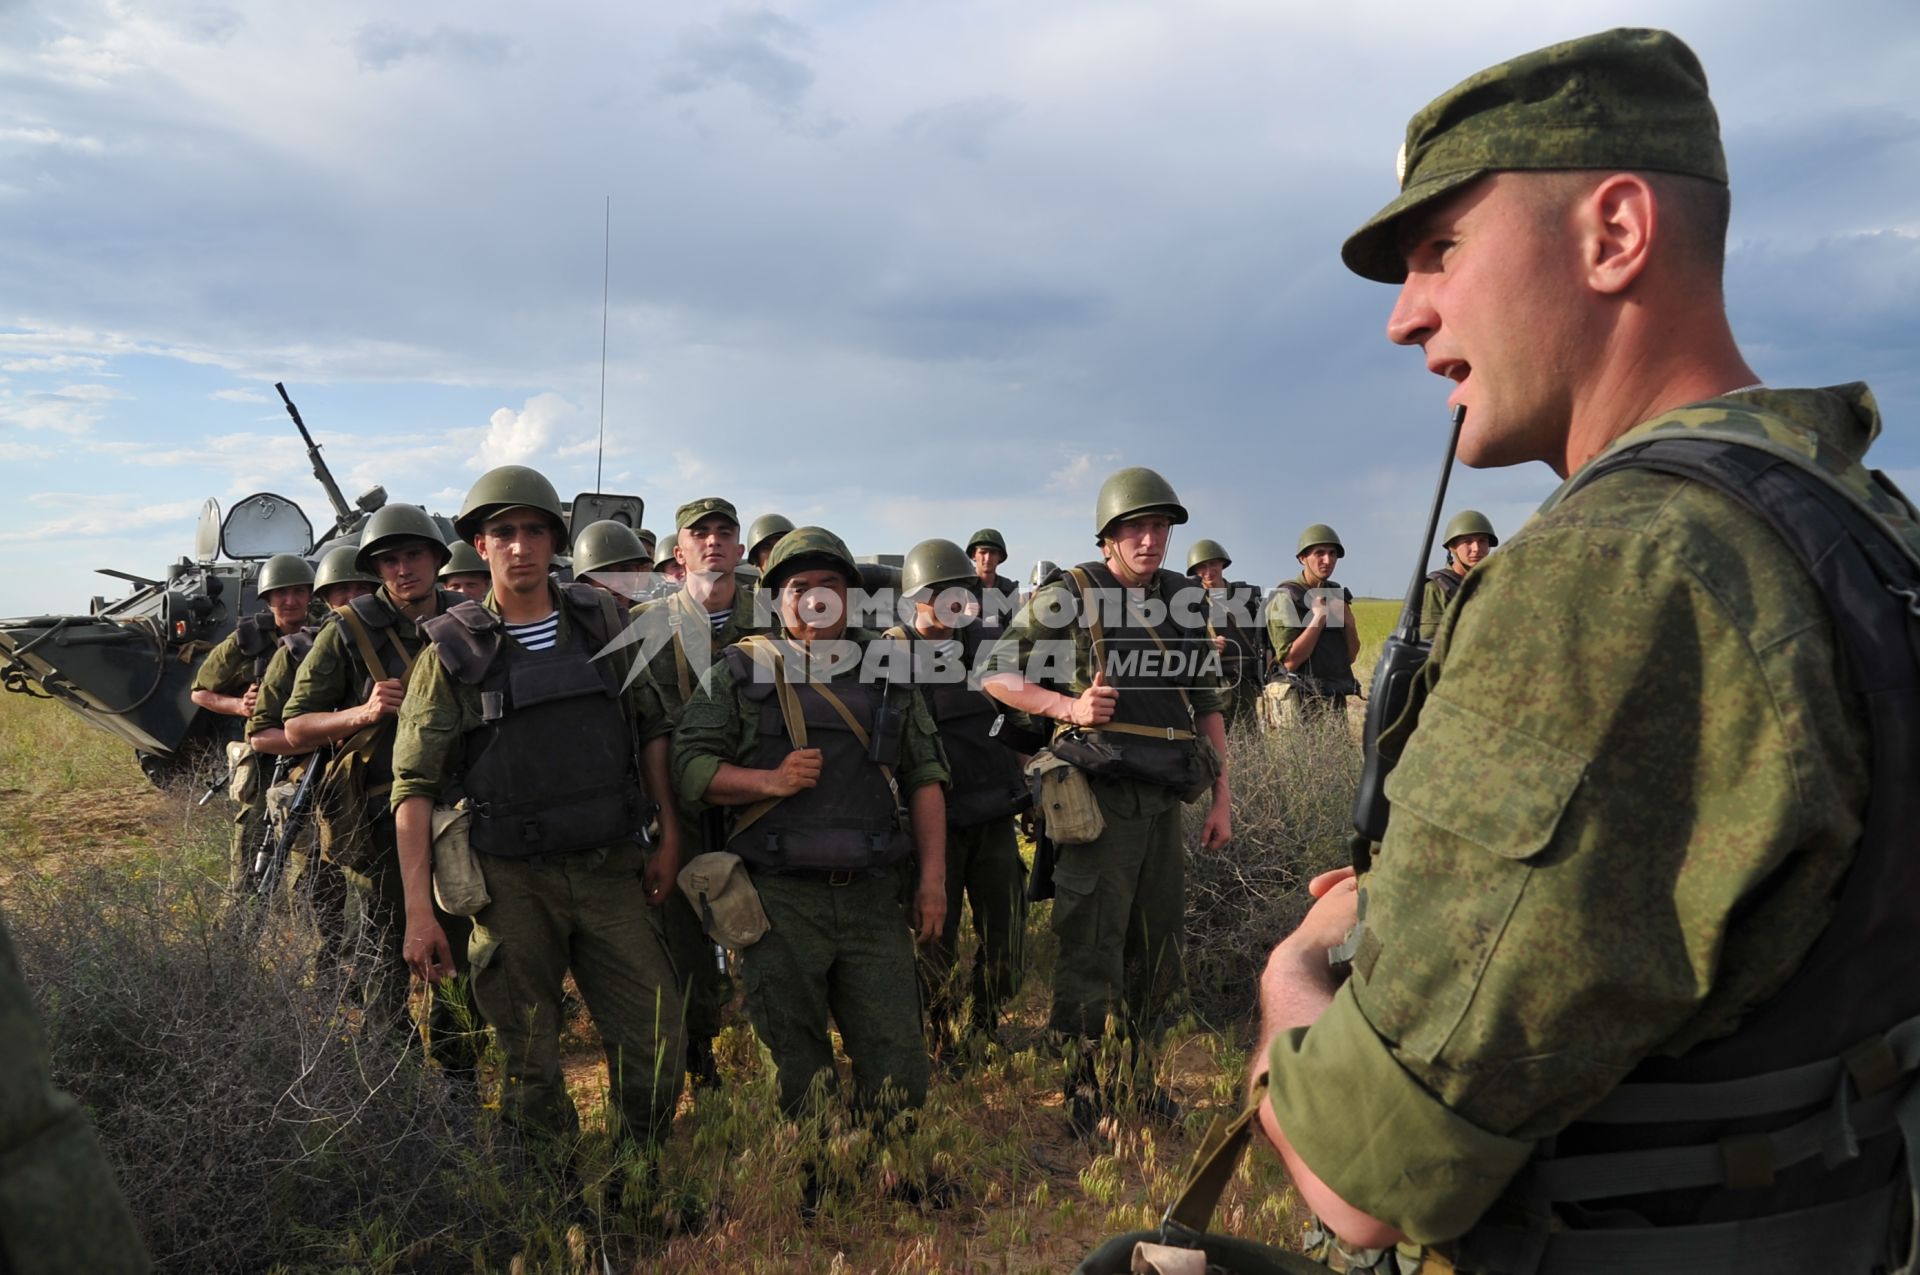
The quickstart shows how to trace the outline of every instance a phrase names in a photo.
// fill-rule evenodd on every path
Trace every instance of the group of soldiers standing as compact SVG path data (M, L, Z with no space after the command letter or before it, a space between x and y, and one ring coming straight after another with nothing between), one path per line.
M915 545L895 574L862 567L834 533L767 514L745 530L731 502L710 496L681 505L664 553L651 533L607 520L572 531L552 483L533 469L507 465L478 479L447 537L424 509L395 503L373 513L356 545L329 549L316 571L292 554L263 563L257 591L267 606L207 656L193 696L204 709L245 717L247 742L279 782L252 783L237 819L229 881L241 893L274 834L267 799L318 766L317 854L293 854L282 877L314 900L328 957L340 957L355 926L379 967L365 972L369 1021L413 1039L456 1084L473 1085L483 1022L504 1055L502 1108L516 1127L564 1136L579 1126L559 1068L564 979L570 974L607 1050L614 1132L651 1147L666 1133L683 1087L721 1084L716 1045L738 976L752 1025L774 1060L782 1111L798 1117L837 1085L830 1021L851 1060L854 1108L880 1120L923 1102L934 1062L956 1070L978 1055L1021 980L1029 883L1018 830L1045 838L1058 954L1049 1029L1064 1058L1067 1116L1082 1134L1121 1102L1170 1118L1179 1108L1151 1079L1150 1045L1175 1014L1184 990L1184 802L1208 799L1203 846L1230 838L1226 725L1251 716L1269 668L1309 699L1339 702L1359 644L1331 570L1344 551L1331 527L1310 527L1300 543L1301 574L1271 598L1225 579L1232 558L1215 540L1196 541L1184 575L1164 568L1170 529L1188 518L1171 486L1151 469L1122 469L1099 492L1093 562L1038 573L1031 593L1001 573L1008 547L997 529ZM1028 777L1036 756L1066 763L1099 825L1092 836L1053 832ZM980 949L970 972L957 969L962 909L970 905ZM724 924L747 897L758 923L745 939ZM410 974L428 985L423 1022L410 1013ZM1123 1064L1094 1066L1107 1037L1121 1041Z

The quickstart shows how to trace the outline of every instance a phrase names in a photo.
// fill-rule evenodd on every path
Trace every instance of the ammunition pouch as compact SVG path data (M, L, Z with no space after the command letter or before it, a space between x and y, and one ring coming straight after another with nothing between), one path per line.
M771 926L750 876L739 856L725 851L698 854L681 869L676 881L712 940L736 951L758 942Z
M1160 738L1109 729L1070 727L1057 732L1049 748L1053 756L1091 775L1135 780L1177 790L1186 802L1209 790L1218 772L1218 759L1209 747L1203 751L1198 745L1204 741L1188 732L1170 732L1187 738Z
M262 789L259 756L246 741L231 741L226 746L226 754L230 767L230 776L227 787L230 798L239 805L252 805Z
M1050 749L1044 749L1033 756L1025 771L1048 840L1062 845L1085 844L1098 839L1105 832L1105 819L1083 768L1059 756Z
M470 840L470 810L464 800L454 806L435 805L431 815L431 857L434 898L441 910L451 915L474 916L491 901L479 862Z

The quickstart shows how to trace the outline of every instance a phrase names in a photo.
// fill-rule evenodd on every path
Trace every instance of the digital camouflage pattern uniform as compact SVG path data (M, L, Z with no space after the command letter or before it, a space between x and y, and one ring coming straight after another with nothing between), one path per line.
M242 649L243 632L238 628L210 649L196 673L190 689L230 696L242 696L250 685L261 682L281 636L270 610L248 617L258 649L250 653ZM229 849L228 894L238 897L246 892L252 851L257 845L264 830L266 791L272 768L272 758L253 758L257 776L254 799L237 807Z
M558 1053L563 979L571 971L600 1035L607 1059L616 1127L644 1142L656 1141L668 1128L681 1084L684 1047L674 971L658 909L648 905L643 885L644 851L637 839L594 848L526 857L476 853L491 901L474 916L458 960L470 960L474 998L507 1058L502 1106L509 1118L544 1131L566 1135L578 1129L577 1112L565 1086ZM421 659L401 712L394 745L393 807L415 795L446 804L461 794L480 802L490 795L462 789L472 738L486 728L481 688L452 676L436 645L432 655ZM665 735L669 725L650 680L632 676L632 648L609 651L623 711L636 726L639 744ZM556 650L586 638L572 605L552 583L548 586L559 617ZM481 606L498 615L492 593ZM500 641L520 651L510 633Z
M688 658L686 642L680 636L682 625L705 632L709 666L743 636L766 631L755 622L754 579L737 574L730 617L720 629L714 629L705 614L684 591L643 602L633 609L633 629L642 636L636 650L652 652L646 669L670 724L676 727L705 670ZM676 888L660 908L676 967L684 982L686 1030L690 1059L722 1030L722 1011L734 992L731 977L719 966L713 943L684 893ZM681 797L675 805L680 827L683 862L706 850L723 848L723 836L710 846L703 826L725 821L702 803Z
M1729 1032L1797 968L1826 922L1862 829L1867 739L1840 678L1829 608L1774 531L1724 496L1672 476L1630 470L1608 476L1550 506L1464 582L1466 605L1449 610L1403 726L1404 752L1387 785L1394 813L1367 887L1367 916L1352 978L1313 1027L1284 1034L1272 1048L1272 1105L1295 1148L1344 1199L1427 1243L1454 1239L1487 1213L1542 1140L1556 1135L1646 1058L1679 1054ZM1855 461L1879 424L1860 386L1835 391L1759 391L1668 414L1623 438L1707 426L1781 433Z
M81 1105L52 1082L45 1038L5 923L0 920L0 1270L12 1275L131 1275L151 1269L136 1224Z
M791 1116L804 1110L813 1079L824 1072L830 1093L836 1086L829 1016L838 1027L852 1066L856 1105L883 1110L882 1095L887 1088L909 1108L924 1103L929 1076L910 920L900 900L909 862L854 873L842 884L832 884L826 873L773 871L748 865L771 926L765 937L740 953L749 1013L776 1066L781 1108ZM684 710L675 736L673 767L677 794L685 802L702 801L722 761L747 766L759 748L762 708L724 661L714 666ZM894 769L903 803L920 786L949 781L932 720L918 696L905 696L900 764ZM864 643L875 635L848 629L847 640ZM819 790L834 785L834 775L823 770ZM835 681L856 683L857 671Z
M1155 1039L1178 1013L1186 988L1184 957L1185 848L1181 794L1174 789L1135 778L1089 774L1088 779L1105 820L1105 833L1092 843L1058 846L1052 928L1059 941L1049 1027L1058 1036L1080 1039L1100 1038L1111 1019L1121 1034ZM1092 647L1075 592L1061 577L1037 588L987 659L993 672L1034 670L1034 656L1070 644L1069 678L1027 677L1048 689L1076 698L1092 683ZM1193 717L1225 711L1225 698L1208 677L1188 691ZM1141 595L1166 603L1175 589L1200 589L1196 582L1163 569Z
M369 786L364 819L355 819L356 812L340 812L337 822L329 818L324 836L332 854L364 836L368 849L356 866L341 865L359 903L359 934L383 953L380 969L369 973L369 1013L381 1020L407 1026L411 972L403 957L405 910L394 824L380 785L391 781L395 717L382 722L367 775ZM299 669L283 710L283 721L309 713L342 711L365 702L374 680L345 622L325 624ZM467 920L436 911L461 976L430 991L427 1030L429 1054L453 1075L470 1076L476 1060L475 1024L465 994ZM386 630L417 667L427 640L384 587L357 602L381 608L391 624ZM436 615L467 599L461 594L436 588ZM399 668L388 668L383 676L401 676Z

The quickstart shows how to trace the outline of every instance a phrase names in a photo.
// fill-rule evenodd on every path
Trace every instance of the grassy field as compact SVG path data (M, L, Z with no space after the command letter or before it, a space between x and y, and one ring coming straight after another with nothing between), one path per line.
M126 748L53 704L0 695L0 891L49 1028L59 1078L88 1105L162 1269L326 1271L1030 1271L1066 1269L1105 1235L1154 1223L1177 1190L1199 1138L1215 1118L1237 1110L1244 1081L1253 980L1266 951L1300 913L1304 877L1336 861L1357 753L1338 734L1280 745L1236 734L1236 845L1190 868L1189 960L1196 1012L1169 1036L1157 1070L1186 1112L1177 1128L1119 1116L1091 1143L1070 1137L1044 1029L1052 955L1047 903L1031 914L1030 970L1000 1040L959 1077L937 1076L914 1131L888 1139L842 1121L804 1130L776 1116L770 1068L735 1001L721 1053L725 1087L683 1105L653 1189L608 1206L607 1184L640 1171L597 1132L607 1081L590 1021L570 1025L566 1068L586 1127L569 1172L529 1158L501 1129L490 1100L477 1113L404 1054L359 1034L347 975L314 966L312 930L303 918L240 919L219 900L228 811L222 797L197 807L198 791L152 792ZM1278 1243L1299 1232L1295 1200L1272 1156L1260 1153L1243 1165L1216 1220L1221 1229ZM839 1187L816 1220L799 1216L801 1163L811 1155ZM1398 603L1356 604L1371 659ZM906 1186L951 1187L951 1206L934 1209Z

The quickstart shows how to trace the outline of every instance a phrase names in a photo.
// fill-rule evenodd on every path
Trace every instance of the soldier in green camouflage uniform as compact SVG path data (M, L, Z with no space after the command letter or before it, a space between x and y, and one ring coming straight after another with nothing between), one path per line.
M310 650L321 626L315 625L282 637L261 679L255 708L245 727L248 742L261 757L306 758L290 766L286 780L297 783L306 764L314 764L315 752L295 749L286 737L284 708L301 664ZM289 852L285 878L288 898L303 888L310 893L323 940L323 960L332 960L344 950L351 893L346 877L337 864L295 848ZM362 573L356 563L357 547L340 546L327 551L315 576L314 592L330 614L356 597L366 596L379 588L379 579ZM302 838L301 846L313 845L316 837Z
M277 554L263 563L257 582L258 596L270 609L242 618L233 632L212 648L196 673L190 694L193 703L207 711L247 721L256 707L261 682L281 636L298 631L305 622L312 597L313 568L296 554ZM263 835L267 781L271 763L263 764L250 757L239 764L253 769L253 797L237 809L229 850L228 892L236 898L246 893L252 851Z
M4 920L0 920L0 1270L12 1275L137 1275L150 1269L138 1229L83 1109L73 1098L56 1087L51 1076L45 1039Z
M1195 542L1188 552L1186 574L1199 581L1208 593L1207 630L1210 639L1222 657L1222 679L1227 699L1223 717L1229 730L1239 721L1253 722L1264 681L1267 647L1264 634L1257 623L1249 627L1245 620L1261 615L1258 590L1250 585L1230 582L1225 574L1233 561L1221 542L1203 538Z
M736 508L721 497L706 497L683 504L676 513L676 547L690 568L685 589L638 605L633 612L633 630L669 721L676 725L705 672L740 638L766 630L756 618L753 582L737 572L743 550ZM676 889L662 905L662 918L684 987L688 1078L696 1088L719 1083L713 1040L721 1031L723 1009L734 991L723 960L686 897ZM681 844L687 856L724 848L724 811L683 797L677 804Z
M960 1061L962 1042L991 1036L1023 973L1027 875L1018 850L1014 818L1033 804L1017 755L1008 745L1008 714L980 688L973 671L992 639L967 611L978 581L973 564L954 542L937 539L919 542L905 555L900 596L914 607L913 623L889 630L887 637L910 644L913 677L938 729L951 774L946 810L946 922L937 940L922 947L920 973L931 1045L950 1065ZM969 903L979 944L968 984L956 976L963 905Z
M746 562L764 574L766 560L781 537L794 529L794 524L786 517L777 513L766 513L755 519L746 535Z
M1383 756L1396 757L1387 836L1360 888L1342 872L1313 883L1319 900L1262 976L1261 1125L1305 1200L1351 1247L1437 1246L1432 1268L1469 1271L1906 1270L1910 1200L1900 1128L1920 1133L1910 1051L1892 1047L1920 1013L1910 919L1862 927L1910 859L1912 829L1868 824L1868 806L1902 798L1868 785L1869 732L1892 720L1851 692L1849 664L1872 594L1827 595L1777 528L1727 488L1642 466L1580 480L1623 449L1655 438L1729 443L1809 474L1781 520L1816 518L1829 490L1879 521L1882 551L1912 562L1920 543L1913 510L1862 464L1881 423L1867 388L1763 389L1733 342L1718 287L1726 222L1726 165L1699 60L1667 32L1618 30L1529 54L1474 76L1416 115L1407 132L1402 193L1345 244L1350 268L1402 287L1388 334L1423 351L1468 410L1459 455L1474 466L1543 460L1570 482L1497 554L1467 577ZM1350 935L1353 977L1336 987L1326 951ZM1818 1131L1799 1153L1787 1129L1806 1112ZM1860 1125L1892 1099L1899 1127Z
M1477 510L1464 510L1450 521L1443 535L1443 544L1447 557L1446 565L1430 573L1424 594L1417 635L1430 642L1436 636L1442 616L1457 595L1468 572L1475 568L1500 543L1490 521Z
M778 593L784 640L736 645L710 670L683 712L674 740L673 771L681 799L731 808L728 847L745 861L770 923L769 933L741 953L749 1014L775 1062L781 1108L800 1115L817 1076L836 1088L829 1015L837 1025L852 1065L855 1103L868 1112L921 1105L930 1076L915 971L914 945L934 940L945 920L943 787L948 779L932 721L917 695L897 689L887 692L862 675L861 649L873 635L847 629L846 590L860 575L844 543L824 529L807 526L784 535L768 560L766 587ZM777 705L792 691L808 744L796 747ZM917 861L919 876L910 913L899 902L907 858ZM892 737L888 763L875 762L870 749ZM813 667L832 655L851 660L845 668ZM760 659L778 663L780 673L768 674Z
M569 546L559 498L543 475L522 466L503 466L480 476L455 524L490 563L493 583L485 605L469 603L426 623L433 649L422 658L399 717L392 792L406 905L405 955L415 974L432 983L452 972L458 960L433 903L431 827L434 805L462 800L470 812L469 836L490 899L472 917L470 947L474 997L506 1056L502 1108L512 1122L545 1134L571 1135L579 1124L559 1063L563 979L571 972L599 1032L607 1059L614 1130L650 1147L666 1136L681 1083L683 1048L675 978L657 908L670 893L679 856L678 829L667 788L667 719L628 647L609 647L625 617L609 597L585 584L556 585L548 578L552 556ZM649 816L640 787L641 776L662 807L660 852L646 863L640 839Z
M1192 675L1123 675L1124 660L1167 647L1215 655L1204 634L1205 593L1186 577L1162 568L1169 529L1188 519L1171 486L1152 470L1130 467L1108 478L1097 501L1094 530L1104 558L1057 575L1034 592L993 651L982 683L995 698L1015 709L1056 723L1054 750L1071 728L1114 741L1123 761L1087 776L1105 821L1105 832L1089 843L1059 846L1051 927L1059 940L1049 1027L1068 1049L1069 1116L1077 1130L1088 1133L1114 1097L1091 1074L1098 1039L1110 1031L1131 1042L1136 1059L1133 1071L1147 1110L1169 1118L1178 1112L1170 1098L1144 1078L1144 1051L1170 1023L1185 993L1183 799L1210 798L1201 843L1209 851L1225 845L1231 833L1218 662ZM1214 752L1218 769L1210 784L1186 792L1205 781L1201 740ZM1102 619L1107 669L1096 662L1091 625Z
M404 900L388 800L392 779L393 726L408 678L427 642L417 625L466 599L436 585L436 573L451 557L437 523L420 507L395 503L375 511L364 528L354 562L360 572L383 580L377 592L350 600L323 629L299 669L283 710L288 743L301 752L332 744L335 749L319 809L327 854L342 870L356 895L361 940L379 953L378 967L367 972L369 1017L409 1033L409 971L403 956ZM460 977L430 990L427 1031L430 1056L463 1082L473 1076L477 1046L464 983L466 918L442 916L443 923L458 937Z
M1317 523L1304 529L1299 538L1296 557L1303 567L1301 575L1276 587L1269 601L1268 626L1270 641L1279 670L1294 680L1303 717L1323 715L1343 718L1355 663L1362 640L1351 610L1352 594L1331 577L1334 566L1344 555L1344 548L1332 526Z

